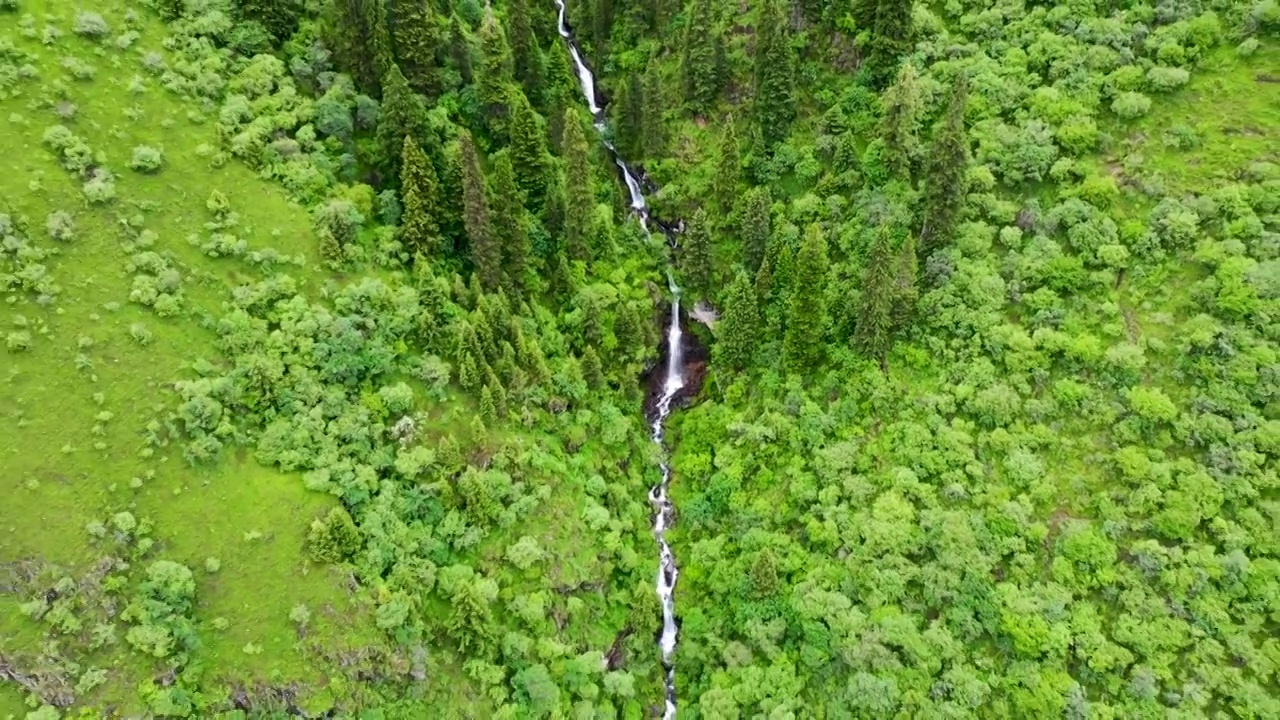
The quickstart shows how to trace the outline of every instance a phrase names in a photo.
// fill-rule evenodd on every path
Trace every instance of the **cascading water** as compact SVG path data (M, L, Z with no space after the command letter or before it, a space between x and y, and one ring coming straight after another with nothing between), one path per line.
M682 357L683 333L680 322L680 291L669 271L668 279L672 297L670 318L667 334L667 362L664 382L651 419L652 441L663 451L664 459L660 461L661 481L649 492L649 498L655 509L653 527L660 554L656 583L656 591L662 605L663 623L658 642L665 671L665 699L664 720L674 720L676 713L675 673L672 657L677 645L678 628L675 615L674 590L679 573L672 550L665 539L665 532L673 520L673 507L668 496L671 469L665 457L664 426L675 400L685 385ZM602 108L597 104L594 75L586 65L566 22L565 0L555 0L558 7L558 32L566 41L579 78L583 93L598 129L603 131L605 126ZM606 139L605 143L621 173L631 199L631 206L647 230L651 218L638 177L618 154L615 147Z

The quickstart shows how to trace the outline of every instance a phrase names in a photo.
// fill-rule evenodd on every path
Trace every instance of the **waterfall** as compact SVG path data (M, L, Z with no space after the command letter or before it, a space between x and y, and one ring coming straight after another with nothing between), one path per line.
M680 323L680 291L669 269L668 282L672 297L670 317L667 333L667 361L662 392L654 409L651 422L652 440L662 451L663 458L660 462L661 481L650 490L649 499L654 508L653 530L659 550L659 559L655 587L662 608L663 622L658 642L665 673L665 693L664 720L674 720L676 712L675 671L673 657L679 635L674 602L674 590L679 573L673 551L665 539L665 533L673 520L673 507L668 494L671 472L664 443L664 426L676 398L685 385L682 360L683 332ZM598 130L605 130L603 111L597 103L594 75L586 65L566 22L566 8L564 0L555 0L558 7L558 32L566 41L586 100ZM619 169L631 199L631 207L648 231L650 214L639 180L628 164L619 156L615 147L606 140L606 145Z

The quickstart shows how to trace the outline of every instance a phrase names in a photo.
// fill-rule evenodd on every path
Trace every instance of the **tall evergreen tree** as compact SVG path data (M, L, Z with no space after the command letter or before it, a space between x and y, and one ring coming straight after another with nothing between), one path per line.
M298 28L302 7L296 0L235 0L236 14L241 19L259 22L275 42L279 43L289 39Z
M739 235L743 248L743 263L749 272L756 273L761 266L766 252L771 231L770 198L766 189L759 187L754 187L741 196L736 214L739 221Z
M786 8L782 0L764 0L757 25L754 75L756 120L766 147L771 147L787 137L794 114L794 64Z
M919 150L918 129L922 104L922 95L914 66L905 63L899 73L897 81L883 95L880 135L884 143L883 161L889 170L901 179L909 179L913 161Z
M385 166L393 176L398 173L405 138L425 139L430 132L426 117L426 111L420 96L413 92L398 66L393 63L383 81L383 101L380 108L377 135Z
M749 367L764 330L757 305L756 289L753 282L744 271L739 270L727 291L721 316L715 327L716 343L715 349L716 357L723 359L726 365L735 370L742 370Z
M740 150L733 117L729 116L725 120L720 144L717 170L713 183L713 192L722 220L727 221L738 199L738 188L741 178L741 165Z
M473 80L472 53L470 41L463 23L456 13L450 16L448 34L449 54L451 63L459 74L461 80L464 85L470 84Z
M496 137L505 137L508 112L508 86L512 80L512 68L511 53L503 29L491 8L487 6L480 30L481 50L483 59L476 90L484 109L491 133Z
M640 146L639 156L643 158L659 157L663 154L665 146L663 115L666 106L660 68L656 58L652 58L647 67L642 81L643 101L641 119Z
M565 205L564 232L569 258L586 262L592 260L592 249L590 237L595 201L588 145L582 122L576 109L570 108L566 113L564 122L563 153L565 168Z
M872 27L871 45L868 60L871 67L872 78L880 86L886 84L894 77L898 63L902 57L911 51L914 39L913 22L913 0L878 0Z
M710 222L704 209L699 207L692 216L681 240L680 265L689 294L695 299L702 299L709 296L712 279L711 235Z
M784 364L788 371L801 374L813 372L821 363L823 352L823 332L826 321L825 295L828 264L825 234L819 224L814 223L807 229L791 275L783 343Z
M577 104L579 95L578 79L571 65L571 59L563 41L557 38L547 49L547 89L542 95L543 103L542 108L548 120L548 129L552 147L557 151L561 149L565 112Z
M403 141L402 160L400 169L402 212L400 229L403 242L406 247L429 258L436 258L443 249L441 235L437 222L439 211L437 179L433 165L411 136L406 136Z
M949 242L954 235L963 205L966 188L968 153L968 138L964 124L964 114L967 97L967 83L962 75L953 87L946 118L936 135L928 153L923 180L923 201L924 219L920 237L921 252L926 257Z
M609 51L609 44L614 18L614 5L613 0L591 0L591 4L595 6L591 15L592 57L597 66L603 65Z
M325 18L325 34L339 67L348 71L361 89L373 96L379 96L381 92L380 82L393 63L390 38L386 22L386 11L382 0L332 0Z
M534 33L526 0L508 0L506 6L506 24L513 63L514 77L522 86L527 97L537 102L541 97L546 85L545 78L544 63L538 41Z
M643 155L643 147L642 143L644 100L642 76L637 73L630 73L618 89L618 93L609 106L612 115L615 144L622 155L633 161L639 161Z
M893 225L886 223L879 228L869 249L861 279L861 295L859 300L855 333L856 344L864 353L880 362L883 368L888 350L891 344L894 300L896 292L897 259L895 254Z
M494 230L501 248L501 262L505 279L504 286L512 296L519 298L523 294L525 274L529 263L530 243L524 219L525 211L519 200L519 191L516 185L516 177L510 151L504 150L493 156L492 169L489 179L489 202Z
M516 169L516 180L521 194L530 209L536 211L540 209L545 197L550 158L546 147L545 134L541 121L520 89L513 86L510 90L511 119L509 128L512 162Z
M501 250L493 229L485 183L474 141L466 130L461 130L459 138L460 147L464 206L464 224L471 247L472 260L485 291L495 292L501 286Z
M397 62L412 88L432 101L441 93L437 55L443 43L441 24L432 3L421 0L395 0L391 13L391 35Z
M721 89L720 38L714 23L713 10L713 0L693 0L689 24L686 28L681 65L684 81L685 99L695 114L707 114L713 107Z

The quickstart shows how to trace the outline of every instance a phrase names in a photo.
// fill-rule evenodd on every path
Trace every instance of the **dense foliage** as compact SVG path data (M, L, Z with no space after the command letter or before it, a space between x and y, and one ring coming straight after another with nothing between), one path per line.
M1280 529L1276 461L1280 456L1280 167L1273 156L1187 186L1162 175L1142 154L1195 149L1195 129L1170 127L1163 142L1132 137L1134 125L1221 57L1271 51L1280 19L1274 2L911 4L897 0L646 3L570 0L566 14L608 101L606 137L655 182L654 215L684 222L672 266L687 297L711 304L709 382L672 428L680 645L675 657L681 717L1018 717L1277 716L1280 663ZM215 335L218 356L195 361L147 428L142 459L174 448L197 471L244 451L331 500L324 513L303 519L309 564L343 567L363 593L387 651L334 662L333 709L398 716L643 717L662 697L649 492L658 471L638 380L656 362L669 252L637 222L582 98L553 7L526 2L154 0L167 25L166 51L141 57L149 82L183 99L214 136L201 161L245 164L308 209L320 266L247 244L236 206L214 190L187 241L205 255L239 262L216 303L117 187L118 172L160 182L192 159L139 143L125 159L97 151L59 103L38 148L75 179L87 211L116 208L133 302L159 318L195 322ZM218 559L196 574L153 542L150 523L122 507L83 530L104 561L80 577L46 568L24 574L22 615L38 623L59 652L0 660L5 671L42 710L90 704L107 671L83 661L112 646L156 671L138 690L148 713L190 717L244 708L203 659L198 598ZM77 213L60 209L39 223L0 213L0 289L14 306L49 305L64 289L46 267L77 243ZM36 80L13 43L0 46L0 89ZM106 43L116 29L98 13L78 12L70 25L79 42ZM42 332L24 318L3 329L6 353L26 353ZM90 82L96 67L68 55L65 72ZM303 637L312 612L299 604L289 616ZM143 346L152 336L141 323L129 332Z

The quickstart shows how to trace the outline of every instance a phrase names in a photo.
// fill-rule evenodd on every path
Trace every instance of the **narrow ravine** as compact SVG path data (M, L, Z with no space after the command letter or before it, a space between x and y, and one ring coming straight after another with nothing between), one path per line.
M652 440L662 450L661 481L649 491L649 499L654 508L653 530L659 550L659 558L655 587L662 606L663 622L658 641L665 673L664 720L673 720L677 714L674 657L678 636L674 599L674 590L679 573L673 551L664 536L674 517L669 491L671 472L664 443L664 426L685 383L682 361L683 333L680 320L680 292L669 267L668 272L669 286L672 294L666 353L667 359L661 393L650 413ZM604 112L597 101L594 75L587 66L566 21L565 0L555 0L558 7L558 32L565 40L578 75L583 93L597 129L603 132L605 128ZM651 219L647 203L638 177L609 141L604 142L619 169L630 196L632 208L648 232ZM664 228L669 238L674 236Z

